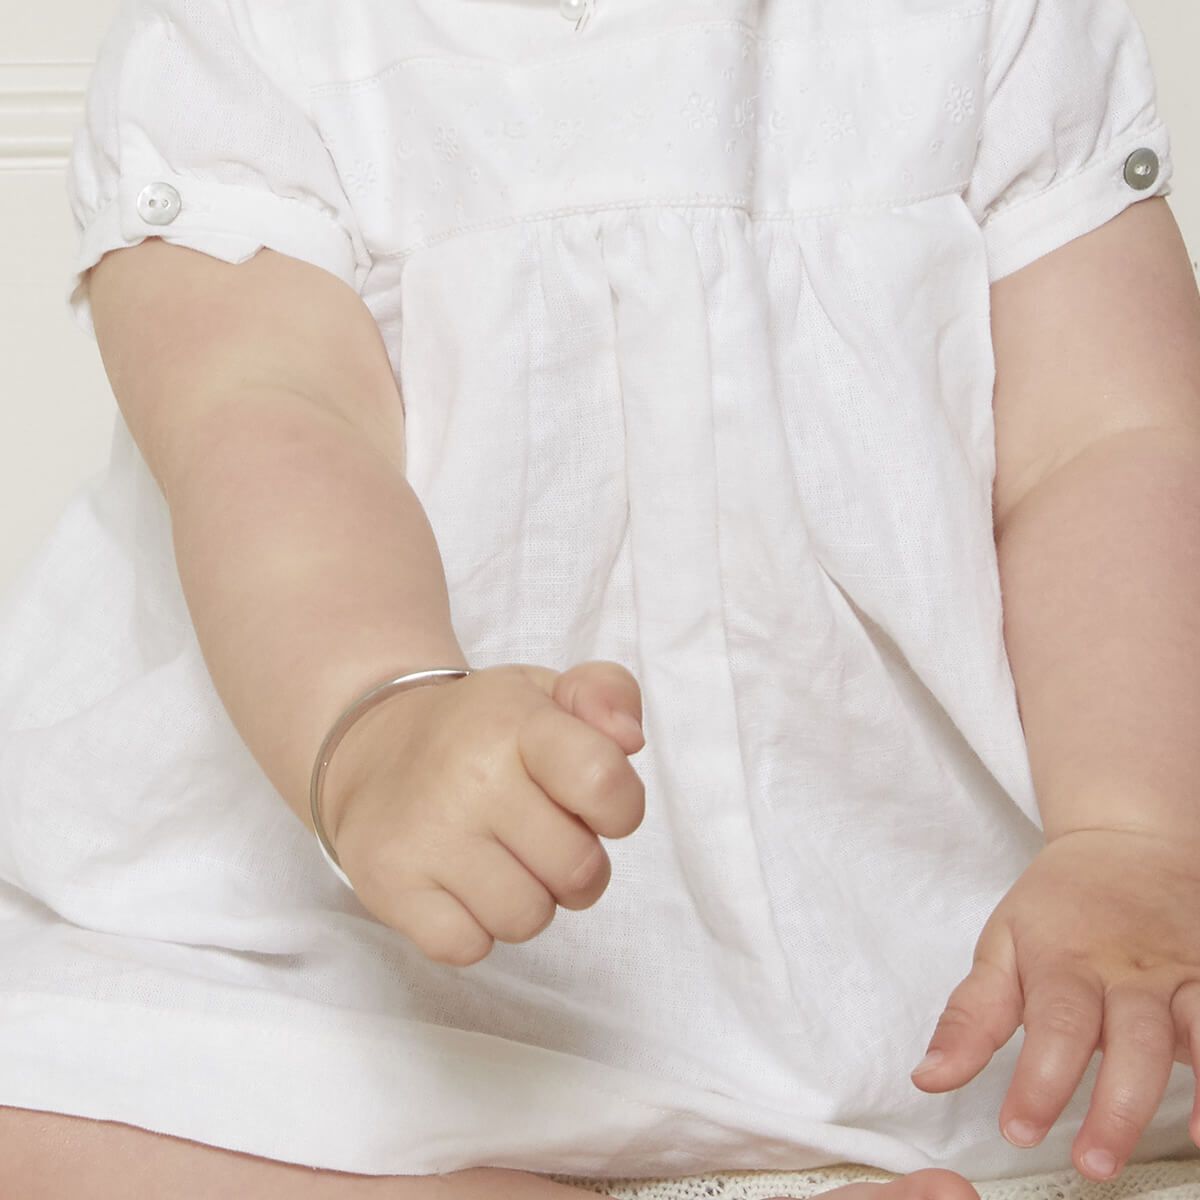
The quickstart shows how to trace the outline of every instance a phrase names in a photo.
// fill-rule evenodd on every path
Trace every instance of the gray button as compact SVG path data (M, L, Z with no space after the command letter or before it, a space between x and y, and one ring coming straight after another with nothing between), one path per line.
M559 10L562 17L573 22L578 22L583 16L587 7L586 0L560 0Z
M1145 190L1153 186L1158 179L1160 171L1160 160L1156 152L1148 148L1140 148L1132 153L1126 161L1124 169L1124 180L1134 190Z
M136 201L137 210L142 219L148 223L156 225L165 225L174 221L181 211L181 200L179 192L170 185L162 182L150 183L142 189Z

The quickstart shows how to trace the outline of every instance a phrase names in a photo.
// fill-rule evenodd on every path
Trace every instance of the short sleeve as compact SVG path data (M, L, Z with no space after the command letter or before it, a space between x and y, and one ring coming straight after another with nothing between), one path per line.
M1168 133L1157 111L1156 85L1145 38L1125 0L994 0L991 18L991 43L978 154L964 199L984 231L991 280L997 280L1106 223L1135 201L1169 193L1172 170Z
M79 240L67 290L67 303L78 326L95 337L86 273L109 249L133 246L153 235L237 265L264 246L331 271L360 293L371 262L330 153L307 111L285 0L126 0L102 40L88 85L83 121L74 132L65 187Z

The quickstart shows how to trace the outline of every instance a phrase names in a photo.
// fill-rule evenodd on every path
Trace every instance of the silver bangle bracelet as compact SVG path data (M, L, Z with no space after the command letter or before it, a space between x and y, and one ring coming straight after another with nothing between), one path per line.
M353 885L341 867L331 842L324 829L320 813L320 800L326 771L334 751L354 722L378 703L395 693L426 684L461 678L471 674L471 669L437 668L410 673L381 683L350 704L336 720L323 741L316 758L310 784L310 810L317 839L325 858L335 873L347 887L353 890Z

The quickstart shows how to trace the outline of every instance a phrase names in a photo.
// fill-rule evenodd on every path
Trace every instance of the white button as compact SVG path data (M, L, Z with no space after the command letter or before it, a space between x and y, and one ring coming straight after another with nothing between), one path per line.
M562 17L572 22L576 22L583 16L587 6L587 0L560 0L560 13Z
M165 225L174 221L181 211L181 200L179 192L171 185L161 182L155 182L142 189L136 201L137 211L143 220L154 225Z

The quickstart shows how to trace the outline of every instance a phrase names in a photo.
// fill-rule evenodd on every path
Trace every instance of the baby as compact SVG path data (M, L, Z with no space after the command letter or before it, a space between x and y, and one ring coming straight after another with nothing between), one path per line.
M99 53L67 180L81 239L68 299L99 347L120 410L110 471L76 499L9 605L6 823L0 1172L17 1195L139 1195L512 1199L678 1195L682 1175L719 1195L965 1200L1066 1170L1136 1188L1175 1167L1200 1188L1200 1125L1192 1051L1200 1032L1200 296L1166 199L1172 166L1143 41L1124 1L789 0L134 0L122 7Z

